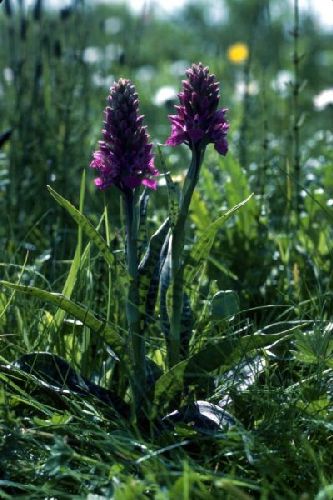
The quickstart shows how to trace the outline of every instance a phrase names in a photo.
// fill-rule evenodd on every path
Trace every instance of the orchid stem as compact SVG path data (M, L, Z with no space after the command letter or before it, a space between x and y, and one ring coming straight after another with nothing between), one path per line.
M193 193L198 180L204 153L204 149L199 147L192 150L192 159L184 184L179 214L170 239L171 253L171 280L172 294L170 324L170 334L168 350L168 361L170 367L176 364L180 361L181 344L181 321L183 306L184 282L184 269L183 258L185 238L185 226Z
M127 241L126 250L128 272L130 281L126 307L126 312L129 330L130 346L131 372L131 385L132 389L135 414L137 414L142 402L146 384L145 349L145 344L140 325L139 299L138 282L138 255L137 244L139 215L138 206L138 197L136 191L128 190L124 194L124 200L126 220Z

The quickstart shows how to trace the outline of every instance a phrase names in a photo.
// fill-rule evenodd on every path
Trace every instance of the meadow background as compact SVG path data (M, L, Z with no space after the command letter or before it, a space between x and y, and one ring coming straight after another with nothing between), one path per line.
M173 110L185 71L193 62L203 61L221 82L221 105L228 108L230 152L222 159L209 146L191 207L186 245L189 249L219 215L254 193L250 201L217 232L211 249L192 276L190 299L194 317L192 350L229 335L259 332L269 334L286 333L287 341L245 351L240 348L237 356L212 371L208 381L194 384L185 397L224 405L239 424L228 430L208 430L184 420L167 432L137 431L116 409L101 402L92 394L83 396L70 388L64 393L38 381L28 361L12 364L26 354L38 351L58 354L86 379L108 389L121 382L107 340L45 301L0 287L0 498L156 498L160 499L225 498L314 498L322 500L333 498L332 405L333 364L332 307L333 132L332 29L324 29L310 13L298 12L297 4L281 0L226 0L216 3L225 15L215 16L213 7L195 1L166 17L149 4L136 14L122 4L76 1L48 11L41 0L27 7L23 0L4 0L0 5L0 249L0 278L9 282L38 287L50 292L64 292L108 321L119 333L126 332L123 216L116 188L97 193L89 163L100 136L104 107L109 87L120 77L130 78L135 83L153 142L163 144L171 131L167 117ZM109 267L66 211L48 194L47 184L81 210L106 239L115 259ZM150 236L168 214L168 186L162 174L157 191L150 194L146 227ZM147 327L150 358L157 369L165 369L165 353L158 309ZM189 159L188 149L162 147L167 169L177 185L182 183ZM165 394L164 412L175 410ZM53 370L46 357L43 373ZM161 157L157 154L157 166L163 171Z

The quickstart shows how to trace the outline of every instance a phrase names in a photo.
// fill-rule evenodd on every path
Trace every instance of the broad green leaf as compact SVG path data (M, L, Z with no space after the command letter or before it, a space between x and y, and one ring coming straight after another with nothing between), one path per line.
M77 277L81 264L82 240L82 227L83 226L79 225L78 230L78 239L74 257L62 291L62 294L68 298L71 298L72 293L74 289ZM54 320L52 324L52 328L53 332L58 333L59 329L63 322L65 318L65 311L59 308L56 312L54 316ZM81 181L80 196L80 212L84 211L83 210L85 194L85 170L84 170ZM84 253L84 258L86 258L90 248L90 243L88 243ZM57 339L54 339L57 345Z
M187 359L174 366L157 380L155 387L154 403L157 407L165 401L171 401L183 390L185 382L189 384L199 383L206 374L219 368L222 371L226 371L232 368L241 360L252 351L258 349L269 346L280 340L285 340L290 338L290 332L296 328L276 334L257 334L240 337L233 336L209 343L202 349Z
M138 251L139 258L140 258L147 244L148 233L147 228L147 211L150 194L148 189L145 189L140 197L139 206L139 212L140 216L139 221L138 235L137 239Z
M233 280L238 281L238 279L237 275L236 275L221 262L212 256L209 256L207 260L208 260L208 262L214 266L221 272Z
M159 280L160 256L161 250L167 236L169 229L169 219L166 219L165 221L153 235L150 239L147 251L139 266L139 288L140 306L141 314L151 316L153 313L157 296Z
M320 363L332 367L333 363L332 355L333 351L332 326L333 325L329 324L324 328L317 328L315 327L313 331L304 333L303 332L299 332L296 338L295 345L295 356L297 360L307 364L316 364Z
M324 419L331 410L331 402L328 396L323 395L317 399L313 400L301 400L297 401L297 407L301 409L306 413L313 416L318 417L322 416Z
M70 394L79 394L96 397L105 403L112 406L120 412L124 411L128 416L127 405L112 391L104 388L97 385L77 372L66 360L57 355L46 352L31 352L22 356L6 368L16 370L17 369L24 373L35 377L37 382L43 384L43 387L49 389L52 393L56 393L65 391Z
M190 210L190 217L199 231L204 231L209 225L211 221L211 215L203 199L198 191L194 191L191 201Z
M170 260L169 244L166 244L162 251L162 258L160 274L160 312L161 328L164 335L167 341L168 341L170 329L170 324L168 311L167 300L167 293L170 282L170 275L171 271L170 269L171 265Z
M90 249L90 243L88 243L86 247L81 260L81 249L80 245L77 245L74 258L71 265L65 284L62 291L62 295L70 299L75 286L77 275L80 268L81 261L85 259ZM62 309L58 309L55 314L53 320L53 326L52 328L58 331L64 320L65 316L65 311Z
M186 359L189 354L189 345L192 334L194 319L190 301L188 295L184 292L183 299L183 306L181 319L180 341L181 345L180 347L182 359Z
M48 189L53 198L57 201L59 205L63 207L71 216L75 221L82 229L82 230L87 236L97 247L101 253L108 265L112 265L114 261L114 257L107 244L105 240L95 228L88 218L84 215L72 205L69 201L64 198L49 186L48 185Z
M226 430L236 425L236 421L231 414L221 407L206 401L199 400L194 403L185 406L165 416L162 421L164 421L173 423L177 425L182 424L190 424L193 429L206 433L213 433L220 430Z
M224 319L229 318L233 316L239 312L239 300L238 296L236 292L232 290L220 290L213 296L211 304L211 318L214 320L220 320Z
M169 213L170 227L174 227L177 221L179 212L179 190L177 184L174 183L170 174L167 169L164 157L160 146L158 146L159 157L161 162L161 167L164 174L167 186L168 192L168 199Z
M233 156L228 154L225 158L219 160L222 168L222 161L223 163L223 171L226 176L223 187L224 191L224 198L228 206L233 206L237 204L238 200L247 198L250 194L249 182L248 175ZM253 198L250 203L248 203L245 209L240 212L234 226L234 230L248 239L253 239L258 237L256 219L258 215L259 206Z
M174 183L170 174L167 172L165 175L168 191L169 216L171 228L175 226L178 218L179 210L179 190L177 184Z
M76 303L66 297L62 294L49 292L35 287L15 284L5 281L0 281L0 285L13 290L24 293L50 303L60 308L80 321L96 333L102 333L104 339L112 348L117 354L122 352L122 348L126 341L109 325L97 318L92 311L83 306Z
M253 194L250 195L250 196L229 210L208 226L208 227L201 235L193 247L185 263L189 265L189 269L185 270L185 282L187 286L192 284L197 268L201 261L208 256L212 247L217 231L224 225L226 221L248 202L252 198Z

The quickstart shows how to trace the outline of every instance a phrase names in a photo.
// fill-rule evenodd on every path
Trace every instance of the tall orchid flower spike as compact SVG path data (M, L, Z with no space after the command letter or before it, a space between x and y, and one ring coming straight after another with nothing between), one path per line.
M143 185L156 190L156 182L153 177L157 175L159 171L155 168L151 145L146 129L143 125L143 115L139 115L139 105L138 96L134 86L130 80L120 79L111 88L106 109L103 133L103 140L99 142L99 148L94 154L90 166L98 171L99 176L95 180L95 184L99 189L104 190L114 185L121 191L126 223L126 254L127 268L130 279L126 305L126 312L128 327L128 344L130 363L130 380L132 392L133 414L137 417L145 397L146 377L145 340L140 321L140 308L138 263L138 232L140 216L139 203L139 186Z
M95 185L103 191L112 185L116 186L122 191L131 190L142 184L152 189L156 189L156 181L152 178L158 174L158 170L155 168L151 145L146 129L143 125L143 115L139 115L139 102L135 87L130 80L121 79L111 87L108 99L108 105L105 110L105 117L103 133L104 140L99 142L99 148L94 154L90 166L98 171L99 175L95 180Z
M220 155L226 155L228 149L228 145L226 137L229 127L225 117L226 108L218 109L220 95L219 94L219 84L216 80L215 75L209 73L209 68L200 63L194 64L186 72L188 79L183 81L183 90L178 94L180 105L176 106L177 111L177 115L169 115L169 119L172 125L171 136L167 139L166 144L171 146L175 146L183 143L188 145L192 149L199 147L203 149L211 142Z
M184 290L184 252L186 224L192 197L199 178L200 171L204 158L206 146L211 142L219 154L226 155L228 150L227 135L229 125L225 117L226 109L218 109L219 101L219 85L214 75L209 73L209 68L200 63L192 65L186 72L188 79L183 81L183 89L178 95L180 103L176 108L177 114L168 116L172 126L170 137L166 141L166 145L175 146L184 143L191 149L191 161L184 181L177 219L172 229L172 234L169 240L168 256L165 265L165 272L169 275L171 291L169 309L163 319L163 324L168 326L165 328L169 366L175 366L182 358L181 348L184 344L184 339L190 332L185 333L183 328L184 320L190 308L189 301ZM166 291L161 297L161 304L166 303Z

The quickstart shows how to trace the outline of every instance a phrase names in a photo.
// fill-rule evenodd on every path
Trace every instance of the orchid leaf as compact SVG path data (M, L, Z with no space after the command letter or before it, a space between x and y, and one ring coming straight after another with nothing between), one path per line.
M70 269L65 282L62 292L67 298L71 298L71 296L75 286L79 270L81 266L82 240L82 228L79 224L78 231L78 239L74 257L71 264ZM65 311L59 308L56 312L52 324L52 329L55 334L58 331L63 322L65 318ZM86 176L84 170L81 181L80 196L80 212L82 212L84 203L85 193L85 182ZM85 260L89 252L90 248L90 244L89 242L84 251L83 261ZM57 342L57 338L55 338L55 343L59 343Z
M137 243L138 245L138 254L140 258L147 244L148 233L147 230L147 211L150 194L148 189L144 189L139 201L139 215L140 213L139 223Z
M250 196L226 212L213 222L208 227L202 234L193 246L191 251L185 262L185 283L188 287L192 284L198 267L202 260L208 256L213 245L215 237L219 229L221 229L231 216L232 216L248 202L253 197L253 192Z
M238 313L240 308L239 304L239 300L238 296L236 292L232 290L219 290L213 297L211 303L211 318L214 320L220 320L229 318L233 316Z
M163 171L167 186L168 194L169 215L170 225L173 229L175 226L178 218L179 212L179 197L180 197L178 185L173 181L171 176L167 169L166 163L160 146L158 146L159 158L160 158L162 171Z
M147 250L139 266L139 293L141 308L141 312L143 316L145 315L149 317L152 316L155 306L158 291L160 263L160 257L161 251L169 230L169 219L166 219L165 221L153 235L150 239Z
M211 372L217 369L224 372L229 370L242 360L245 354L247 355L252 351L271 345L279 341L289 339L291 336L288 330L277 334L258 334L243 336L244 337L234 336L228 337L208 344L202 349L187 359L174 366L159 378L155 386L154 405L158 407L165 401L172 402L183 390L186 385L194 385L198 384Z
M57 202L61 206L68 212L77 224L81 227L83 231L89 239L92 242L96 245L108 265L112 265L114 261L114 257L108 246L106 241L96 229L86 216L84 215L67 200L64 198L49 186L48 185L48 189L51 195Z
M191 429L195 429L195 430L205 434L214 434L214 433L222 430L226 431L230 428L235 426L236 422L232 415L222 408L207 401L199 401L198 401L173 412L163 417L162 421L168 425L177 425L181 424L190 425Z
M116 354L122 353L122 348L126 341L109 325L96 317L92 311L85 307L69 299L62 294L50 292L35 287L15 284L5 281L0 281L0 285L13 290L24 293L50 303L62 309L69 314L80 321L96 333L103 333L103 338L112 348Z

